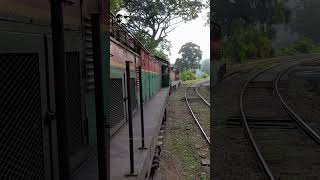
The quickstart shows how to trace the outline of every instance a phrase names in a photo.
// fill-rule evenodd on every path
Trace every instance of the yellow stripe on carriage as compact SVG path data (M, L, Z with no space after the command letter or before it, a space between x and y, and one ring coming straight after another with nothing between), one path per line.
M111 61L110 63L110 67L113 68L123 69L124 71L125 67L125 64L119 63L120 62ZM144 70L142 69L143 72L156 74L160 74L161 73L151 71L149 70Z

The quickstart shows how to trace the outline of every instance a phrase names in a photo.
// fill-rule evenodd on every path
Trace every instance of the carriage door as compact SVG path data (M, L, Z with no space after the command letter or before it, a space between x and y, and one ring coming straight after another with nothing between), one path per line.
M82 165L88 157L89 153L88 136L88 130L87 121L85 117L85 98L84 94L85 90L84 85L84 76L82 70L82 56L81 52L82 44L81 36L77 34L75 35L65 35L65 50L66 72L66 106L67 136L69 144L68 145L69 152L66 152L70 158L70 170L71 174L75 173ZM48 50L48 56L49 62L53 64L52 43L52 37L48 36L47 40ZM53 129L53 138L55 142L57 132L54 131L56 128L55 123L51 125L54 127ZM53 78L54 76L52 69L52 80L49 84L54 84ZM54 93L54 88L49 88L52 89L52 93Z
M79 34L69 35L65 37L65 47L66 75L66 82L67 96L66 100L67 116L67 132L69 140L69 146L70 166L71 172L77 171L88 157L90 150L88 140L88 123L85 117L85 99L84 76L82 71L83 57L81 53L82 48L82 41L80 33Z
M120 73L123 77L114 77L110 78L110 124L110 132L112 136L126 121L126 105L124 100L126 96L125 87L125 74L121 74L122 72Z
M30 179L37 180L50 179L51 170L50 161L49 127L46 120L48 109L46 79L45 58L44 37L40 34L32 34L3 31L0 30L0 37L2 44L0 47L0 122L1 129L0 142L1 146L0 151L0 179Z

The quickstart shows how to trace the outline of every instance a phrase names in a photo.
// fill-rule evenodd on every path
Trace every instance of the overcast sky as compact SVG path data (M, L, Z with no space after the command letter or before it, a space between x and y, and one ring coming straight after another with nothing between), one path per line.
M186 23L182 23L174 30L169 34L167 39L170 40L172 45L171 50L171 54L169 57L171 63L174 63L178 57L181 57L178 53L182 45L188 42L192 42L200 46L200 48L203 52L202 59L205 59L210 58L210 29L208 25L204 26L207 20L206 13L209 10L207 9L202 12L197 19L190 21Z

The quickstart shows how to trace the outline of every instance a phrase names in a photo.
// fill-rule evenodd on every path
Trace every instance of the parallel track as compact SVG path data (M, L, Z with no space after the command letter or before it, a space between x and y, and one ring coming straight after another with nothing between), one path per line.
M267 71L277 68L279 64L258 72L251 77L246 83L241 91L240 100L240 107L242 119L242 123L252 145L264 170L269 179L274 180L276 176L274 174L271 170L271 167L266 160L275 163L272 159L276 159L272 155L276 154L275 152L271 152L268 143L277 140L284 140L277 136L288 134L298 134L293 137L303 138L307 139L303 133L301 134L299 130L295 127L295 123L319 145L320 141L319 135L317 134L300 118L296 114L287 104L282 97L278 88L281 77L285 71L307 60L298 63L292 64L284 70L277 73L275 77L272 76L273 74ZM292 142L283 141L283 145L277 145L282 148L287 147L289 152L293 154L296 153L296 147L290 147ZM270 94L270 89L273 89L276 96L280 101L280 106L282 106L285 111L281 111L278 104L274 102L274 98ZM256 80L258 79L262 79L263 75L268 78L273 77L273 80L269 81ZM280 176L282 168L279 172L279 167L275 165L274 170L278 172L277 176ZM315 148L319 146L310 145L310 148ZM247 104L243 103L246 95ZM265 154L268 154L269 159L265 159ZM265 137L268 132L270 137ZM261 146L264 151L262 154ZM246 111L245 110L245 105L247 106ZM315 58L311 58L310 60ZM263 139L268 138L270 139Z
M205 130L202 126L200 122L196 116L190 105L189 99L188 98L187 93L189 89L190 88L192 87L188 86L185 90L185 100L195 122L196 122L197 126L201 132L201 133L203 137L209 146L210 142L210 139L205 131ZM207 105L208 102L197 92L197 94L201 96L201 98L200 99ZM210 108L210 103L209 106Z
M197 87L196 85L195 90L198 95L207 106L210 107L210 103L199 93L198 88L200 86L202 85L200 85L198 86Z

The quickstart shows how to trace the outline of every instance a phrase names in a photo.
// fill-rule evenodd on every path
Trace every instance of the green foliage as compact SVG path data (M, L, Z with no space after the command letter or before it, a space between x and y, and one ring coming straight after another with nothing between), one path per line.
M273 52L272 47L272 43L270 39L268 37L266 33L259 32L253 25L249 25L242 23L244 22L239 22L234 26L237 27L234 31L232 36L226 41L225 48L225 56L227 57L235 60L242 63L243 62L247 59L258 58L263 58L267 57L272 56Z
M206 73L205 72L202 76L202 78L206 78L210 76Z
M318 18L320 14L320 1L318 0L300 0L299 2L298 0L295 6L291 11L296 14L292 18L292 22L290 23L290 27L293 32L296 32L301 35L309 38L312 39L317 42L320 42L320 33L319 35L320 29L320 22Z
M152 38L145 36L145 37L140 35L142 34L137 33L136 36L143 44L145 48L147 48L150 52L159 57L166 59L168 59L168 58L170 54L170 50L172 46L170 41L166 39L165 39L158 44Z
M175 67L181 71L195 69L199 68L201 57L202 59L202 51L200 50L200 46L191 42L187 42L189 43L184 44L179 51L179 54L181 54L181 58L177 58L175 63Z
M291 14L290 10L288 6L286 6L284 1L278 1L275 13L274 14L272 17L272 20L274 24L288 23L290 19Z
M313 48L312 53L320 53L320 45L317 45Z
M190 70L186 70L188 71L184 71L180 74L180 78L183 80L181 81L194 80L196 79L196 76L194 72Z
M275 53L279 56L280 55L295 55L301 53L310 53L315 52L313 53L320 52L320 46L316 44L310 39L305 37L301 37L289 46L285 48L279 48L281 49L277 50L277 53Z
M116 13L120 10L123 5L123 0L111 0L110 4L111 6L110 7L110 11L115 14Z
M204 73L210 74L210 59L206 59L202 61L201 64L201 71L206 72Z
M223 25L223 31L227 36L231 36L234 29L232 26L235 22L239 20L243 20L247 23L250 23L254 25L259 24L266 24L266 29L271 29L272 24L281 23L286 20L285 18L287 14L283 5L282 1L262 0L241 0L243 1L237 0L216 0L212 9L213 13L211 13L211 19ZM249 3L255 2L257 2L253 4Z
M281 48L277 50L276 55L279 56L290 55L294 55L298 53L293 47L288 47L286 48Z
M201 0L156 0L152 1L140 0L123 0L124 5L130 14L130 18L127 25L134 33L140 41L148 46L149 50L159 48L160 43L164 42L168 34L169 33L176 28L179 23L189 21L197 18L203 7ZM164 43L167 44L167 42Z
M206 2L204 6L207 10L208 8L209 10L206 14L207 21L206 19L205 27L206 26L210 26L210 14L211 16L210 10L210 0L206 0Z
M169 56L161 50L154 49L152 53L156 56L159 57L163 59L169 59Z
M304 53L310 53L312 50L314 46L314 42L311 39L303 37L299 39L293 43L293 47L297 52Z

